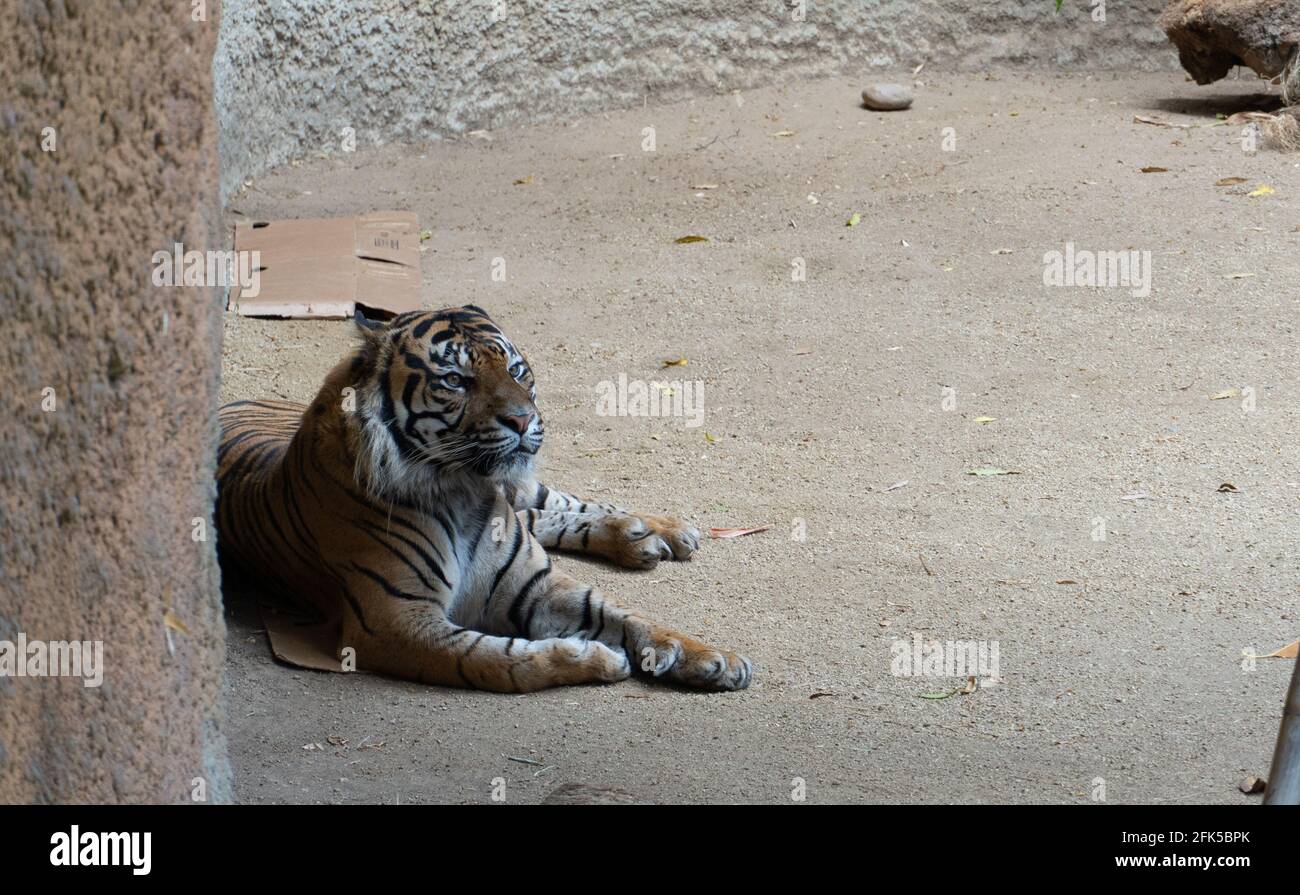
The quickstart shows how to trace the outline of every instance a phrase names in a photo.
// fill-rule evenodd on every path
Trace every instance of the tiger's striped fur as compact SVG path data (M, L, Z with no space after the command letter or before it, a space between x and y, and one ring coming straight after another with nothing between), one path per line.
M750 660L664 627L613 603L553 567L547 548L587 551L636 568L648 568L665 558L687 559L700 544L697 530L670 517L635 515L608 504L587 502L536 482L532 467L543 438L532 371L520 353L479 307L404 314L386 325L362 322L362 344L330 373L310 406L274 401L240 401L221 408L217 522L222 559L254 574L282 593L343 614L341 649L353 647L358 667L429 683L518 692L565 684L621 680L635 667L691 687L726 690L745 688L753 675Z

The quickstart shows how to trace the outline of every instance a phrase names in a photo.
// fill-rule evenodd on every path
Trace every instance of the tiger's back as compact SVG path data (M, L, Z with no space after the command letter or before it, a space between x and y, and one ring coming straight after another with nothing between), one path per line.
M258 472L265 473L271 463L278 461L298 430L306 405L283 401L235 401L221 407L219 413L221 432L218 449L218 485L223 488L228 484L238 487L239 483L247 480L245 474L250 472L255 480Z
M285 562L289 557L304 553L300 526L290 523L287 532L276 510L283 504L283 462L300 428L306 406L292 402L263 400L231 402L219 410L221 433L218 447L216 521L219 534L218 549L224 564L287 584Z

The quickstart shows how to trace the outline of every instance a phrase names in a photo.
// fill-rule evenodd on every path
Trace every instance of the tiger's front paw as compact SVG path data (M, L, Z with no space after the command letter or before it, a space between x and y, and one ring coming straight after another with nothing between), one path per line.
M753 675L753 666L748 658L740 654L723 650L707 648L687 652L670 671L670 676L679 683L702 689L728 691L742 690L748 687Z
M699 548L700 531L680 520L664 516L639 516L629 515L606 517L610 535L607 554L611 560L626 567L640 569L652 569L663 559L687 560Z
M660 542L668 547L669 554L662 557L678 560L688 560L700 545L700 531L693 526L682 520L667 516L642 516L641 518L654 530Z
M704 690L733 691L747 688L753 676L753 665L747 657L730 651L715 648L685 635L652 625L648 630L638 633L638 653L635 658L641 670L656 677L666 677L682 685Z
M515 683L524 691L555 685L622 681L631 675L631 668L628 658L623 652L596 641L570 637L545 640L532 642L539 658L524 667L514 678Z

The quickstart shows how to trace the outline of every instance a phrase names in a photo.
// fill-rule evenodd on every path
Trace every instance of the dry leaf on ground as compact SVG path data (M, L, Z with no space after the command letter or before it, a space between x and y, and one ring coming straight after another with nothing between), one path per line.
M1190 129L1196 125L1178 124L1158 119L1143 116L1135 115L1133 120L1137 123L1142 123L1162 127L1184 129Z
M950 691L935 692L920 694L919 698L930 700L941 700L950 698L957 695L968 695L975 692L978 688L977 678L973 677L969 677L966 684Z
M1224 124L1231 125L1243 124L1251 122L1265 122L1274 120L1277 117L1271 114L1257 111L1236 112L1224 119Z
M1252 655L1251 658L1268 658L1295 659L1300 657L1300 640L1291 643L1279 648L1271 653L1259 655Z
M739 537L753 534L771 529L772 525L764 525L759 527L749 528L710 528L709 532L711 538L718 539L726 539Z

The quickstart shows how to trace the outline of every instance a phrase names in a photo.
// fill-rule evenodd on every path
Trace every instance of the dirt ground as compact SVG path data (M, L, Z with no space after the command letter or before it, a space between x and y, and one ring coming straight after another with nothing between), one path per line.
M424 299L431 308L472 302L486 307L532 360L548 432L542 479L570 490L715 526L773 526L759 535L706 542L693 561L633 574L565 555L558 564L624 603L752 658L756 680L747 692L704 696L639 681L510 697L289 668L273 661L255 607L229 593L228 726L239 798L246 802L489 802L500 777L509 803L537 802L566 782L621 788L652 802L792 802L802 779L807 802L1094 802L1203 802L1249 803L1236 784L1267 769L1292 662L1242 659L1295 640L1300 488L1296 312L1300 297L1300 157L1241 149L1241 127L1216 124L1216 116L1269 104L1268 86L1252 77L1200 89L1177 75L922 74L912 110L880 114L859 107L860 80L827 80L450 140L306 160L258 181L231 200L229 218L346 215L382 207L415 210L432 233L423 257ZM306 401L350 344L352 324L227 318L222 399L272 396ZM966 679L892 675L890 645L917 632L925 639L997 642L999 679L948 698ZM691 379L705 383L704 422L597 414L597 386L625 374L630 380ZM1151 252L1152 292L1044 285L1044 253L1077 249ZM1135 122L1135 114L1191 126L1173 129ZM505 258L506 281L492 280L493 258ZM1017 475L970 476L974 468L1001 468Z

